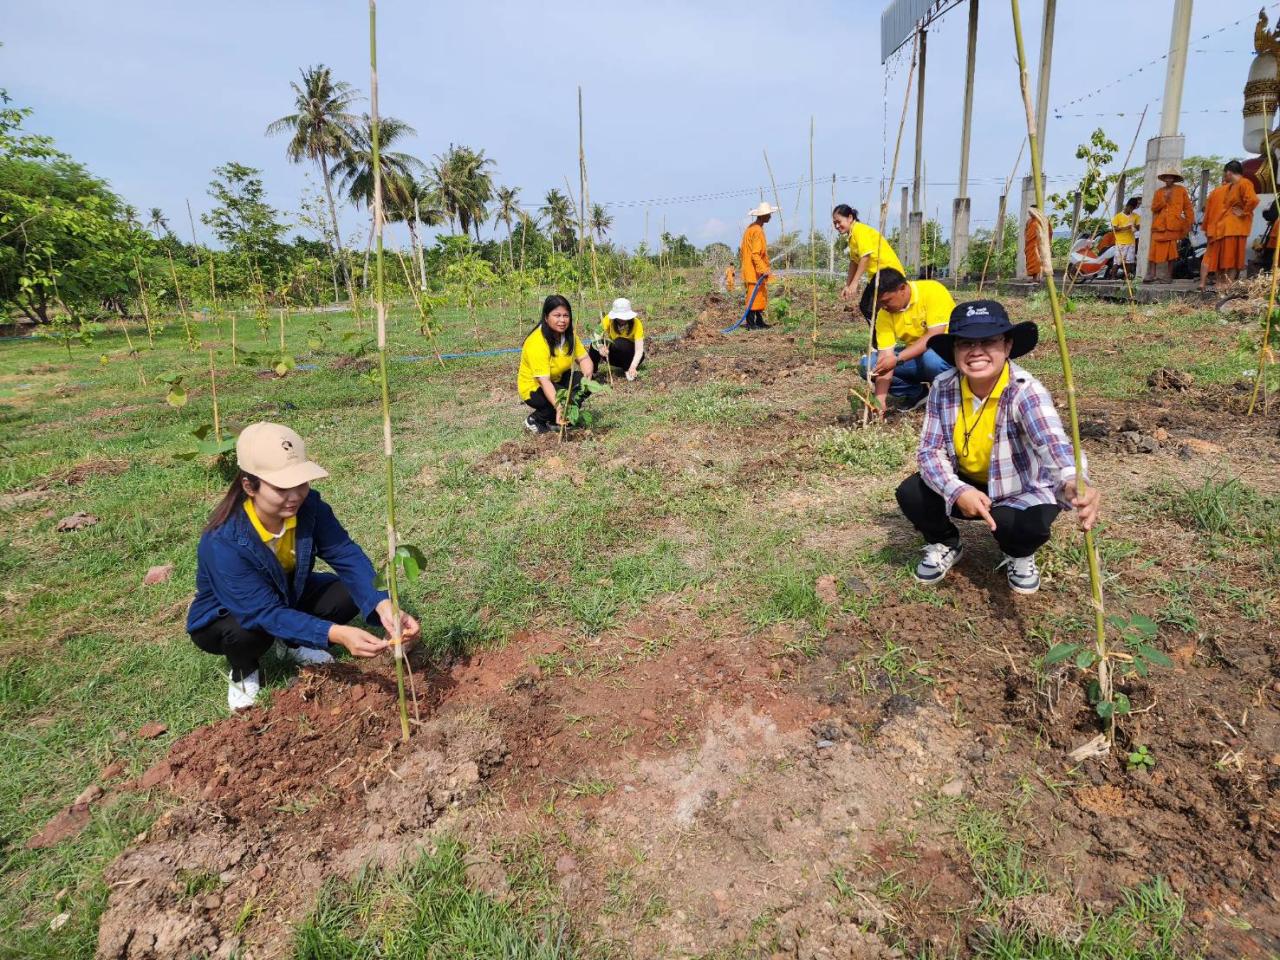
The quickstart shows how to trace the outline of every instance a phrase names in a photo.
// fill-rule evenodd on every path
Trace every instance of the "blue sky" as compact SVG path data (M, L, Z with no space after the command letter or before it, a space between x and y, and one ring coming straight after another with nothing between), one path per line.
M548 188L577 183L576 87L583 85L592 201L615 203L613 238L630 247L645 236L645 201L744 190L748 196L648 204L651 242L663 224L699 243L736 240L761 186L770 194L761 149L766 149L780 185L807 177L810 115L816 122L817 215L822 226L831 204L830 174L868 181L837 184L837 200L854 204L873 223L883 153L892 153L909 52L889 62L887 100L879 53L879 2L800 0L784 5L748 2L483 2L446 4L385 0L379 6L380 107L416 126L419 136L406 147L426 160L457 142L484 149L497 163L497 182L521 187L524 205L536 207ZM47 134L142 210L159 205L181 236L189 236L185 200L191 200L202 242L209 237L198 216L211 205L206 190L213 167L230 159L262 168L270 200L283 211L295 210L310 168L286 163L283 138L265 138L266 123L290 111L290 85L303 65L322 63L366 93L368 89L367 5L359 1L189 3L0 0L0 80L17 104L35 109L30 128ZM1167 51L1171 2L1157 0L1089 7L1076 1L1059 3L1050 103L1056 106L1094 90ZM1241 149L1239 111L1258 3L1196 3L1182 121L1188 152L1232 154ZM996 196L1024 137L1008 3L982 0L970 188L976 225L994 219ZM958 165L966 12L963 4L936 25L929 37L925 119L926 208L948 222ZM1078 174L1075 146L1100 125L1126 150L1144 102L1152 105L1134 156L1156 130L1166 68L1163 61L1064 111L1090 115L1049 120L1046 167L1050 176ZM786 227L809 226L809 191L782 190ZM1034 76L1042 4L1023 0L1024 27ZM897 184L910 182L914 116L908 118ZM358 235L368 219L348 206L341 213L344 234ZM1240 26L1198 39L1242 17Z

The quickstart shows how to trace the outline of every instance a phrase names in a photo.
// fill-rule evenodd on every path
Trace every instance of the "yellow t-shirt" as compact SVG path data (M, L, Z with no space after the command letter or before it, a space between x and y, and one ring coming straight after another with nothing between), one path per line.
M262 541L272 550L286 574L292 574L296 568L296 531L297 517L286 517L282 531L278 534L272 534L264 527L256 513L252 500L246 499L244 503L245 512Z
M868 255L870 259L864 276L870 278L881 269L885 267L892 268L905 275L905 271L899 259L889 243L877 230L859 221L855 221L850 229L848 247L850 259L855 262Z
M539 325L527 336L522 346L517 385L520 398L525 401L539 388L537 377L547 377L554 382L571 369L574 360L579 360L586 356L587 352L580 339L574 334L573 352L571 357L567 345L561 347L552 354Z
M1136 213L1132 214L1126 214L1122 212L1115 215L1111 222L1115 232L1115 245L1133 245L1136 243L1134 229L1140 222L1140 215Z
M645 336L642 319L638 316L631 321L631 326L627 333L622 333L617 330L617 326L623 323L623 321L616 321L606 316L601 321L602 329L606 338L611 341L617 339L643 340Z
M977 401L969 387L967 379L961 376L961 404L957 416L953 436L957 457L957 467L960 478L970 482L986 484L989 476L990 463L995 440L996 418L1000 398L1009 383L1009 367L1007 362L989 397L984 401Z
M937 280L907 281L911 291L911 298L905 310L895 313L881 308L876 314L876 349L892 349L898 341L907 347L923 336L928 328L940 326L946 331L955 302L947 288Z

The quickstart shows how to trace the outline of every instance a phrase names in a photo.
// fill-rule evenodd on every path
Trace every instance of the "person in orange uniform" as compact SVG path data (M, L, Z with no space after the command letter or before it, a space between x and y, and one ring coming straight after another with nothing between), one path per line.
M1246 241L1252 226L1254 209L1258 206L1257 194L1251 181L1244 176L1241 162L1234 160L1227 163L1224 168L1224 176L1227 186L1218 233L1222 245L1217 267L1232 280L1237 280L1245 266L1245 251Z
M1201 293L1216 285L1216 275L1221 269L1221 220L1225 209L1224 205L1229 186L1225 181L1212 190L1206 199L1202 228L1208 242L1201 264L1200 285Z
M751 329L765 329L770 326L765 322L763 314L768 305L768 285L771 271L764 228L776 210L770 204L763 202L748 213L754 220L745 230L740 247L741 276L746 294L746 328ZM756 291L757 281L762 281Z
M733 263L729 263L726 267L724 276L726 287L726 292L731 292L734 290L735 282L735 272Z
M1039 223L1035 215L1039 211L1034 207L1029 207L1029 213L1024 231L1024 248L1027 274L1029 279L1037 283L1042 280L1046 267L1042 260L1040 248L1040 232Z
M1162 184L1151 199L1151 237L1147 276L1147 282L1167 282L1172 279L1172 262L1178 258L1178 242L1188 235L1194 223L1194 212L1188 192L1181 184L1184 179L1180 172L1167 170L1157 175Z

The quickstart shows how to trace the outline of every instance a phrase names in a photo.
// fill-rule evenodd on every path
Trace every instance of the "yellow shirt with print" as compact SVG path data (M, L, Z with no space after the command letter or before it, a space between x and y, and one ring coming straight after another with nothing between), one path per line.
M624 321L616 321L606 316L601 320L601 326L606 339L611 341L617 339L642 340L645 336L643 322L639 316L632 319L630 328L624 333L619 331L619 327Z
M275 555L286 574L292 574L296 568L296 530L297 520L296 516L285 519L283 528L279 534L273 534L264 527L257 514L252 501L247 499L244 502L245 512L262 541Z
M1009 383L1009 367L1007 362L989 397L984 401L974 397L966 378L961 377L961 404L957 416L953 436L957 459L957 472L963 480L984 485L988 482L991 458L995 440L996 418L1000 398Z
M876 229L856 220L850 229L848 247L850 259L855 262L866 256L871 256L864 276L870 278L881 269L886 267L894 269L905 275L906 271L888 241Z
M1118 213L1111 219L1111 224L1114 228L1116 245L1134 245L1136 241L1134 229L1140 222L1140 215L1136 213L1132 214Z
M911 292L911 298L906 308L898 313L882 309L876 313L876 349L892 349L898 341L907 346L924 336L927 328L941 326L946 331L955 302L947 288L936 280L907 281Z
M554 382L571 369L574 360L580 360L588 354L579 337L574 335L573 352L571 357L567 344L552 353L539 324L526 338L522 345L517 385L520 398L525 401L536 391L540 389L536 378L547 377Z

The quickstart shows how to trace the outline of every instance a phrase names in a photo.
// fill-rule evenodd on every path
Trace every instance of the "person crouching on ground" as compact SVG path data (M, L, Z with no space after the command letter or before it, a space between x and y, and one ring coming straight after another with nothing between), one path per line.
M389 633L396 632L389 595L375 588L375 571L368 557L350 538L329 507L309 485L329 474L307 458L304 441L291 428L263 421L244 428L236 442L239 473L211 515L198 544L196 595L188 612L187 630L198 648L225 657L229 668L228 705L232 711L254 705L261 684L259 660L279 640L284 660L300 665L331 663L330 644L345 647L353 656L372 657L388 648L389 642L349 623L359 612L369 624L379 624ZM409 647L419 636L419 624L402 612L398 632ZM337 574L314 573L316 557L325 561Z
M875 319L874 390L878 409L883 416L891 396L899 409L915 409L927 399L929 383L953 368L927 347L934 335L945 333L955 302L947 288L936 280L909 281L896 269L886 267L879 271L878 298L879 309ZM868 357L864 354L859 365L861 378L865 381Z
M929 347L957 369L933 381L917 456L919 470L900 485L895 496L904 515L925 538L924 556L914 574L921 583L938 583L962 555L961 534L950 518L982 519L991 530L1003 553L1010 589L1021 594L1035 593L1041 585L1034 554L1050 537L1052 523L1063 508L1076 508L1080 527L1088 531L1097 519L1100 494L1091 484L1082 495L1078 492L1072 447L1045 386L1010 360L1029 353L1039 340L1034 322L1011 323L1003 306L993 300L960 303L952 313L948 332L931 338Z
M643 323L627 298L616 298L608 313L602 318L601 327L603 339L589 350L590 359L598 370L605 362L629 380L633 380L645 357L645 337Z
M580 406L586 395L580 388L582 379L592 377L595 366L586 349L574 331L571 304L565 297L553 294L546 298L542 307L540 323L529 333L522 346L517 381L519 396L533 411L524 422L527 430L540 434L549 432L564 424L564 412L557 403L557 390L571 390L570 402L575 406ZM576 360L581 372L572 369Z

